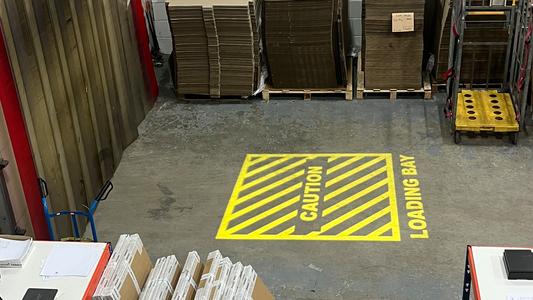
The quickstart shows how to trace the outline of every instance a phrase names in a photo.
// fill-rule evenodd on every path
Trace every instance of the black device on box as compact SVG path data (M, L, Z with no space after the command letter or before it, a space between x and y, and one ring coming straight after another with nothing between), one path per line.
M522 279L529 280L533 280L533 252L530 250L505 250L503 258L507 273L508 279L513 280Z
M56 289L37 289L31 288L29 289L28 289L22 300L54 300L56 294L57 294L58 290Z

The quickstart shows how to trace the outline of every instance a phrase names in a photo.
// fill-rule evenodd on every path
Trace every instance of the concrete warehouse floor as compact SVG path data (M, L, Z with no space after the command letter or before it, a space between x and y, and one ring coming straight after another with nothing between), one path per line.
M96 225L100 240L116 242L121 233L139 233L152 259L173 254L183 263L189 251L197 250L204 259L210 251L218 249L234 261L252 265L277 299L433 299L459 299L462 291L466 245L533 246L532 205L533 181L533 139L525 132L521 133L519 145L513 147L506 136L464 136L462 145L455 145L443 124L441 109L443 95L438 95L432 100L369 100L348 102L341 100L274 100L267 103L255 100L239 104L203 104L178 102L171 91L167 69L158 67L161 86L160 98L140 128L140 137L127 150L113 181L115 188L107 201L101 203L96 216ZM390 188L395 183L397 205L389 201L392 211L397 210L400 241L231 240L215 238L247 154L307 154L311 153L391 153L394 172ZM422 195L423 211L408 209L404 195L403 179L418 178ZM400 155L414 157L417 175L410 177L402 175ZM422 222L408 223L424 216L428 238L411 238L411 234L422 234ZM297 221L299 230L310 231L305 222Z

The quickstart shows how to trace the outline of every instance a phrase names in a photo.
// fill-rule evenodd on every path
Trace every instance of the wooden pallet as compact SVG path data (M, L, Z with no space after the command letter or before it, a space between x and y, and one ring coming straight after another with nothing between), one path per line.
M388 94L390 99L397 99L397 94L406 94L410 93L423 94L426 101L432 98L432 90L430 78L429 73L425 72L423 79L423 88L419 89L366 89L364 80L365 76L364 72L362 69L362 56L360 51L358 55L357 74L357 92L356 99L360 100L364 99L364 95L369 94Z
M274 88L268 84L262 93L263 99L265 101L270 101L271 94L298 95L303 95L303 99L307 101L311 100L314 95L329 95L340 94L345 96L345 100L349 101L353 100L353 58L349 57L347 62L348 66L347 86L339 86L338 88L326 89L280 89Z
M191 102L214 102L227 103L244 102L248 101L248 98L245 98L241 96L222 96L218 98L215 98L208 95L186 94L180 94L176 93L178 100L182 101Z

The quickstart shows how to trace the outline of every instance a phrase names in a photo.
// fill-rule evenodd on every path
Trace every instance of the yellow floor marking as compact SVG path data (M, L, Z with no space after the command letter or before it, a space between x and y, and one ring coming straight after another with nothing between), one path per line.
M382 235L384 233L392 229L392 227L393 227L391 223L389 223L379 228L373 232L368 235L368 237L378 237Z
M256 203L230 215L228 218L228 222L241 216L254 210L263 206L288 194L294 191L303 187L303 183L298 183L286 189L275 194Z
M247 173L245 177L247 178L274 167L284 162L289 160L291 158L282 158L263 166L258 168L252 171L248 172Z
M347 198L330 207L329 207L323 211L323 216L326 216L345 206L362 197L370 193L387 184L388 183L388 179L383 179L383 180Z
M390 194L388 191L383 194L364 204L337 218L321 227L321 229L322 233L323 233L338 225L355 216L373 206L388 198Z
M387 171L387 166L385 166L381 168L368 174L363 177L356 180L332 192L328 194L324 197L324 202L328 201L337 196L345 192L350 189L351 189L372 178L386 171Z
M329 175L333 173L338 170L339 170L364 158L364 156L357 156L335 166L327 170L327 175Z
M262 157L258 157L251 161L248 165L248 167L250 167L268 159L272 157L264 156Z
M277 187L292 180L302 176L305 174L305 170L293 174L287 177L273 183L256 191L236 200L236 204L239 204L251 199Z
M350 227L339 234L337 235L340 236L348 236L354 232L366 226L380 218L391 212L391 207L387 207L376 213L362 221Z
M268 180L272 178L282 174L299 166L304 164L307 160L308 159L303 159L276 171L268 174L268 175L259 178L246 184L241 187L241 192Z
M377 158L372 160L356 168L337 177L328 181L326 184L326 187L329 187L359 172L376 164L384 159L383 157L379 157Z
M298 214L298 210L296 210L292 212L268 224L250 233L250 235L259 235L272 229L279 225L284 223L289 220L295 218Z
M392 158L392 154L253 154L246 157L221 223L217 236L218 239L257 240L377 241L401 241L400 234ZM381 211L361 221L362 211ZM383 189L377 197L370 195L378 189ZM359 166L354 163L364 158L366 163ZM355 190L363 184L371 186L359 191ZM364 171L368 168L374 169L370 174ZM337 212L340 217L336 217L332 212ZM357 205L349 205L357 200ZM388 224L384 225L385 215ZM372 185L376 180L382 181ZM338 231L344 231L339 236ZM367 184L372 178L376 179ZM321 169L322 173L316 173Z
M236 226L225 231L229 234L232 234L249 226L254 224L259 221L275 213L280 211L285 208L300 201L301 196L299 195L295 197L270 209L248 220L243 222Z
M332 157L328 158L328 163L330 163L344 156L336 155L334 156L330 156Z
M286 237L290 235L295 231L296 227L297 226L293 226L291 227L277 235L279 237Z

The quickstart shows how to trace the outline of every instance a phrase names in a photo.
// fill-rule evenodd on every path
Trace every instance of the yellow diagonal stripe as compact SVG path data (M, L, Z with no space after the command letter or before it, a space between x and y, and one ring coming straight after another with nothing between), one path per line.
M284 173L297 167L304 164L307 160L306 158L301 160L300 160L285 167L274 172L270 173L267 175L259 178L246 184L241 187L240 191L243 191L257 185L266 181L274 177Z
M252 176L269 169L274 167L282 163L291 159L291 157L285 157L283 158L282 158L267 164L252 171L246 173L245 178L251 177Z
M286 237L293 233L295 231L296 227L297 226L293 226L291 227L277 235L279 237Z
M332 162L344 156L336 155L335 155L328 158L328 163Z
M384 157L378 157L358 167L335 178L330 180L326 183L326 187L330 187L330 186L343 180L367 168L368 168L385 159Z
M292 212L268 224L248 234L253 236L255 235L259 235L270 230L283 223L294 218L298 215L298 210L296 210Z
M328 194L324 197L324 201L328 201L333 198L345 192L350 189L351 189L364 182L386 171L387 170L387 166L385 166L356 180L332 192Z
M388 191L383 194L364 204L356 208L333 220L321 227L321 232L323 233L340 224L355 216L360 213L377 204L390 196Z
M228 222L237 218L256 209L282 197L303 187L303 183L298 183L286 189L275 194L249 206L235 213L234 213L227 217L228 221Z
M341 208L362 197L387 184L389 180L390 179L385 179L381 181L355 194L341 201L330 207L329 207L323 211L323 216L326 216Z
M283 209L288 207L300 201L301 196L297 196L293 198L270 209L248 220L241 223L240 224L229 229L227 231L228 234L232 234L245 228L282 210Z
M389 223L379 228L368 235L366 236L369 237L376 238L380 236L384 233L392 229L393 227L392 223Z
M347 166L364 158L363 156L356 156L356 157L349 159L344 162L337 165L327 170L327 175L329 175Z
M257 158L249 163L247 166L248 166L248 168L261 162L267 160L272 157L267 156L264 156Z
M302 176L305 174L305 170L301 171L293 174L287 177L277 181L256 191L236 200L235 205L242 203L253 198L273 189L279 186L292 180Z
M350 227L339 234L336 236L348 236L380 218L391 212L391 207L389 206L385 208L376 213L369 217Z

